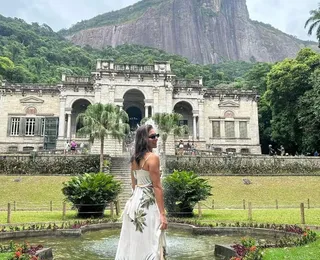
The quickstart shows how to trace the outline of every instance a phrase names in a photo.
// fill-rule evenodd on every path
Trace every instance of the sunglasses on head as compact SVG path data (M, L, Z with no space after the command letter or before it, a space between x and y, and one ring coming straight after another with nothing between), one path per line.
M150 139L154 139L159 138L160 135L158 134L153 134L149 136Z

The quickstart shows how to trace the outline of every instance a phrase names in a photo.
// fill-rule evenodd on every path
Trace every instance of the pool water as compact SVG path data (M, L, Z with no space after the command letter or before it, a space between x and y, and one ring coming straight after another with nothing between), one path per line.
M40 244L53 249L54 259L57 260L110 260L114 260L120 233L120 229L107 229L105 230L88 232L79 237L35 237L26 239L31 245ZM189 232L174 229L167 232L167 246L168 258L171 260L185 259L190 260L196 260L219 259L214 257L214 247L216 243L229 245L241 240L240 237L233 236L197 235L193 235ZM21 242L24 240L15 240L15 242ZM3 240L1 243L6 244Z

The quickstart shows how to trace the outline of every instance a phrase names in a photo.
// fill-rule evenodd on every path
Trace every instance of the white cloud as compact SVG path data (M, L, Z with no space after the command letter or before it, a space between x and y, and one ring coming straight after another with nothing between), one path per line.
M31 0L27 1L21 0L14 0L6 1L2 0L0 14L7 16L16 16L30 22L46 23L56 31L63 28L67 28L76 23L82 20L90 19L96 15L120 9L138 2L138 0L74 0ZM294 35L301 39L312 40L316 40L315 34L311 37L307 35L307 31L304 27L305 22L309 17L309 11L318 7L316 0L247 0L247 4L251 19L267 23L289 34Z

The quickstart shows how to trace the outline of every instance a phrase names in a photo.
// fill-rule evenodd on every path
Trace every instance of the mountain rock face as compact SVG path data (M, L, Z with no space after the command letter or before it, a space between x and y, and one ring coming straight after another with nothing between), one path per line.
M89 45L95 48L102 48L109 45L114 47L123 44L136 44L153 47L186 57L193 63L207 64L230 60L258 61L271 62L282 60L287 57L294 57L299 50L305 46L303 42L268 25L250 20L245 0L163 0L160 4L149 8L137 19L120 24L87 29L75 33L66 37L71 41L79 46Z

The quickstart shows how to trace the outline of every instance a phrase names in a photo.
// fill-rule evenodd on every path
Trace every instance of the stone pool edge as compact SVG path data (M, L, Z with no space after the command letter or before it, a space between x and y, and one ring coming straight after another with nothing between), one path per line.
M280 230L268 229L263 228L243 227L199 227L189 224L177 223L169 222L169 228L186 230L191 232L193 234L200 235L221 235L234 234L242 236L250 235L251 236L256 236L265 235L277 237L285 235L297 236L297 234ZM81 227L76 229L34 230L28 230L8 232L0 232L0 239L6 239L27 238L31 237L54 236L80 236L84 233L90 231L94 231L113 228L121 228L122 222L114 222L112 223L105 223L93 224ZM215 244L215 255L223 256L229 259L233 256L236 256L236 253L230 245ZM51 248L45 248L45 252L49 253L49 257L44 256L42 257L38 257L42 260L50 260L50 253L52 256L52 252Z

